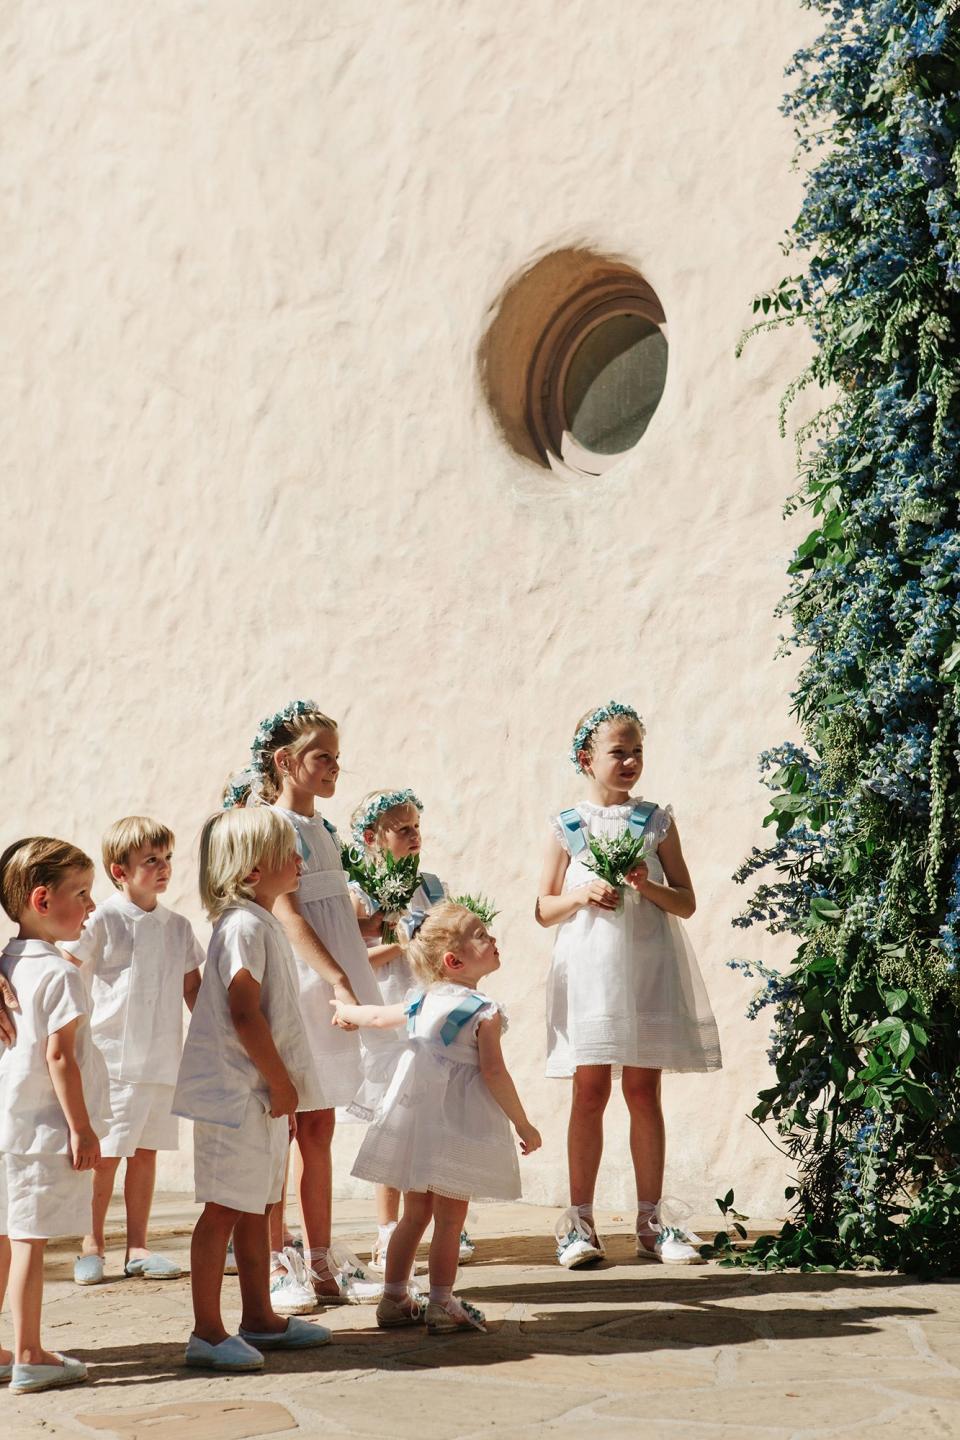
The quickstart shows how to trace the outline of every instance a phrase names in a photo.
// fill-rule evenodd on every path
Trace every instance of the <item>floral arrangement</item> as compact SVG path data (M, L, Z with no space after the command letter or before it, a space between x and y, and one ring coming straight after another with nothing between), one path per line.
M582 863L610 885L622 889L629 874L646 860L652 849L652 841L646 835L634 836L628 829L620 837L612 838L597 836L587 836L590 857L581 857Z
M783 972L740 960L732 965L763 980L749 1013L772 1013L769 1058L776 1074L752 1113L758 1123L773 1121L796 1173L788 1225L727 1262L826 1270L865 1266L960 1274L960 502L960 7L931 0L802 0L823 16L824 31L793 60L794 89L784 102L809 167L802 208L784 250L807 252L806 269L755 300L756 330L804 324L814 340L814 358L788 389L783 406L811 383L828 391L829 403L797 433L800 485L787 510L807 509L813 525L790 565L791 585L781 607L793 627L783 646L805 655L793 698L805 743L779 745L761 757L775 839L752 853L735 877L741 882L770 871L737 922L793 935L798 948Z
M397 943L396 922L408 907L411 899L419 885L419 854L396 858L388 852L370 854L355 846L342 846L341 860L349 881L357 885L374 910L382 912L384 921L382 939L384 944Z
M588 747L591 737L599 726L608 720L620 717L627 717L635 721L640 728L641 734L646 733L642 719L633 707L615 700L611 701L593 711L584 719L574 735L570 753L571 762L578 773L584 773L580 758L581 752Z
M489 927L494 919L500 912L494 908L493 902L483 895L464 894L453 897L453 903L468 909L480 919L484 925Z

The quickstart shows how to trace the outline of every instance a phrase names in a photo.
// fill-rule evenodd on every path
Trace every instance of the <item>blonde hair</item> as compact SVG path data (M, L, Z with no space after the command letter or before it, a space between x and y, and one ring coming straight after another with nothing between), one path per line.
M442 959L447 952L458 953L466 925L477 918L472 910L451 901L443 901L433 907L418 932L405 948L405 954L417 979L427 984L442 980L447 972Z
M146 816L127 816L111 825L105 833L102 842L102 859L107 874L116 888L121 889L121 882L112 875L111 866L115 864L125 867L132 851L150 846L165 850L172 849L175 843L174 833L166 826Z
M292 826L283 816L266 805L217 812L206 821L201 834L199 866L199 886L201 899L209 919L215 922L226 909L242 900L253 900L253 890L242 882L251 871L262 866L273 869L282 864L296 849L296 836Z
M0 902L11 920L19 921L27 907L30 895L37 886L55 890L72 869L93 869L93 862L82 850L68 842L48 837L29 837L13 843L0 856Z
M273 717L261 722L251 749L252 761L247 768L231 776L224 785L221 798L224 808L240 808L252 804L272 805L279 796L282 780L275 758L278 751L284 749L296 756L306 749L314 736L323 729L338 733L337 722L318 709L313 702L301 701L292 703Z

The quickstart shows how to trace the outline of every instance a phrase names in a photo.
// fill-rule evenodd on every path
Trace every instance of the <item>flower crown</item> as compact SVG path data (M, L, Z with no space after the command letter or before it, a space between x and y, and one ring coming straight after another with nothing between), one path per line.
M642 737L645 733L645 726L638 712L631 706L613 700L597 708L586 717L574 735L570 755L571 762L578 773L585 773L580 758L581 752L587 749L591 738L600 725L609 720L619 717L626 717L637 723Z
M305 699L292 701L273 715L264 719L259 723L255 737L251 747L251 768L261 775L268 775L271 755L271 743L275 740L276 732L282 725L301 715L318 713L319 709L315 701Z
M375 828L377 822L386 812L401 805L413 805L419 811L423 811L423 804L411 789L381 792L373 796L356 818L352 827L353 836L360 846L365 845L364 834L367 829Z
M247 796L255 792L260 776L251 766L232 776L225 789L220 807L225 810L240 807L246 800Z

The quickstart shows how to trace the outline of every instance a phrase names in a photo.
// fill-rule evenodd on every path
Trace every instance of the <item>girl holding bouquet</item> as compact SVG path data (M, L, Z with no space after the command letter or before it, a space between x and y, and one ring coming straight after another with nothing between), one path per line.
M274 910L292 946L297 966L301 1012L319 1082L323 1105L298 1113L296 1141L300 1157L299 1198L304 1231L306 1274L294 1250L276 1251L274 1263L289 1273L273 1277L285 1292L278 1300L288 1308L309 1309L311 1298L308 1282L324 1305L377 1293L349 1252L334 1256L331 1247L332 1144L336 1107L346 1107L363 1119L373 1115L372 1096L383 1091L400 1050L394 1034L373 1031L362 1045L354 1027L331 1025L330 1001L378 1003L380 999L352 905L336 832L316 806L334 794L339 774L339 736L337 726L312 700L295 700L261 722L252 745L250 766L233 779L223 796L225 806L253 803L271 804L294 830L303 867L297 894L279 897Z
M642 771L644 728L640 715L628 705L613 701L585 714L577 725L570 756L575 769L587 779L588 800L552 819L545 853L536 913L541 926L558 926L547 990L548 1076L574 1078L568 1137L570 1207L557 1223L557 1259L567 1269L597 1263L605 1253L593 1221L594 1192L602 1151L602 1117L610 1095L612 1071L617 1068L630 1117L630 1143L638 1196L637 1255L670 1263L699 1263L695 1236L660 1216L665 1144L660 1094L661 1071L704 1072L721 1068L720 1040L697 963L680 922L694 913L696 901L671 810L631 795Z
M422 803L411 789L373 791L366 795L350 817L354 846L351 855L363 858L353 867L349 889L384 1005L401 1004L415 981L400 938L409 943L433 906L447 898L447 886L434 874L419 869ZM370 1267L381 1272L385 1266L387 1247L400 1215L400 1190L378 1183L376 1187L378 1234L371 1248ZM472 1259L476 1248L465 1230L460 1235L459 1258L462 1264Z

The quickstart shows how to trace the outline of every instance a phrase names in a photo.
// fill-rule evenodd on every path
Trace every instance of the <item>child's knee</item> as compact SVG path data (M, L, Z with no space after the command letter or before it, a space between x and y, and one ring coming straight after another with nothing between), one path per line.
M335 1110L327 1109L297 1113L297 1142L301 1150L329 1146L332 1142L335 1129Z
M585 1075L579 1071L574 1078L572 1104L573 1112L579 1114L593 1114L602 1113L608 1102L611 1092L611 1082L609 1070L604 1073Z

